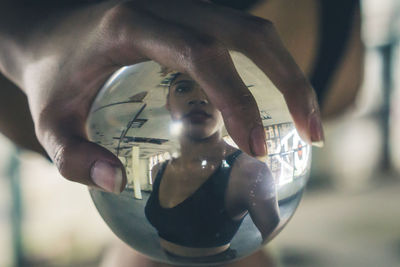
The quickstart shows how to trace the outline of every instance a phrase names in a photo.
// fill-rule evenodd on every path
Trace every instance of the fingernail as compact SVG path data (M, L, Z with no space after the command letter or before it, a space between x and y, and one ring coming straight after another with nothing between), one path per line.
M114 193L119 194L123 179L122 175L122 171L120 167L114 166L109 163L102 161L96 161L91 170L91 177L93 182L98 186L106 191Z
M323 147L324 145L324 135L321 121L319 117L316 112L314 112L310 115L309 124L311 136L311 142L313 146L319 147Z
M267 151L265 140L265 132L264 128L260 125L256 125L252 130L250 135L250 139L251 151L253 155L258 157L266 155Z
M320 148L324 147L324 141L319 141L317 142L312 142L312 146L319 147Z
M255 157L260 161L266 163L268 158L268 155L264 155L266 156L261 156Z

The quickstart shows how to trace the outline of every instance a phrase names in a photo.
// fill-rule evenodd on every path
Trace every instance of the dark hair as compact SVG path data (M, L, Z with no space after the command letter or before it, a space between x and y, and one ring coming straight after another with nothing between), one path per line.
M170 87L172 84L181 73L167 68L168 67L161 66L160 74L165 78L160 82L160 86L168 89L168 93L170 89Z
M178 72L173 74L172 73L171 78L168 85L168 93L170 90L170 88L173 83L181 73Z

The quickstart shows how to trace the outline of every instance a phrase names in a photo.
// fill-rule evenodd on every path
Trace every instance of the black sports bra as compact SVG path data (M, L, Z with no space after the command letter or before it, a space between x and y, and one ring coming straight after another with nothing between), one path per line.
M221 246L229 243L239 228L242 222L244 217L239 220L232 220L225 209L225 195L230 175L230 172L235 160L242 151L238 150L226 158L217 169L192 195L176 206L171 208L164 208L160 206L159 197L159 188L162 177L168 162L163 164L155 179L153 187L153 191L146 204L145 210L145 214L150 223L156 228L160 237L166 240L179 245L196 248L203 248Z

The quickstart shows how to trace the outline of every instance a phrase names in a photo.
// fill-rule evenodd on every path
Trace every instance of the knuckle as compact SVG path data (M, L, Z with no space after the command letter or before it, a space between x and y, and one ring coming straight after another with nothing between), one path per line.
M126 37L130 35L126 33L128 33L131 29L131 25L132 25L131 21L135 14L137 8L132 7L132 3L128 4L119 4L107 10L102 17L99 24L100 32L104 35L110 37L109 39L114 41L114 42Z
M185 62L187 62L188 66L191 70L196 69L202 62L213 60L221 55L225 50L214 38L207 36L193 35L185 38L181 54Z
M247 23L248 23L254 33L265 34L269 34L274 28L274 26L272 22L268 20L262 18L256 17L251 17L253 18L249 19Z
M250 36L249 40L255 41L253 39L262 41L268 39L271 33L275 28L272 22L268 20L259 17L251 16L247 16L243 24L245 28L245 32Z
M73 180L71 177L71 165L73 165L73 158L71 158L71 153L76 145L76 137L73 138L69 137L69 131L76 126L74 125L78 119L75 117L71 118L67 116L67 118L61 116L51 108L46 108L41 113L38 118L35 129L38 138L41 143L56 166L62 176L68 180Z
M54 163L62 176L68 180L70 180L68 174L67 168L65 162L66 162L66 158L67 150L65 146L60 146L56 148L54 153L53 158Z
M51 109L45 108L39 115L35 123L35 131L38 138L38 139L45 148L51 157L53 155L52 151L49 151L49 147L51 147L51 144L54 143L54 135L52 131L53 128L54 130L54 121L55 121L53 117L55 113ZM48 109L51 112L47 112Z
M225 120L230 118L234 119L240 116L250 117L256 113L257 108L257 104L253 96L250 92L247 92L235 97L235 96L231 98L227 96L227 101L224 102L220 108L220 110L224 116Z
M122 6L124 5L118 5L116 6L111 8L106 11L103 16L100 25L102 29L107 30L112 32L122 26L122 23L120 23L126 15L126 9Z
M80 176L78 175L81 170L77 170L76 165L76 158L74 158L74 154L76 154L75 150L79 148L79 143L69 140L71 141L66 141L60 144L56 144L53 150L54 151L53 156L54 163L56 166L60 174L66 179L70 181L75 181Z
M130 15L131 17L132 12L134 9L129 6L125 4L118 4L105 11L103 18L104 22L108 22L106 24L110 25L114 25L118 24L119 27L120 22L126 20Z
M281 89L281 93L282 92L284 96L297 95L300 99L305 98L312 98L315 93L306 77L300 73L296 75L294 75L290 73L285 73L281 75L286 78L285 79L283 89Z

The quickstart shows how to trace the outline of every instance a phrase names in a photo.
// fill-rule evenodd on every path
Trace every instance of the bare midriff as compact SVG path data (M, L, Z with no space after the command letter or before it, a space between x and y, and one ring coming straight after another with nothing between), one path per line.
M220 246L214 247L200 248L188 247L179 245L171 242L164 239L160 238L160 244L162 248L170 253L174 254L178 256L187 257L202 257L215 255L221 253L225 251L229 248L230 244L230 243Z

